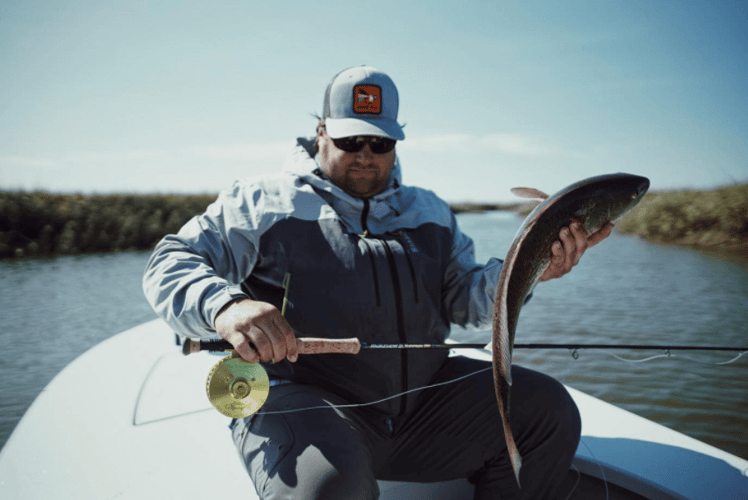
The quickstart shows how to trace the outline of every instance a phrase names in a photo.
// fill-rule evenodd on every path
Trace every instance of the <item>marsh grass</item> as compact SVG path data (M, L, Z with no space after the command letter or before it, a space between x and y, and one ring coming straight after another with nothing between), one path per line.
M216 195L136 195L120 194L102 195L56 194L45 192L33 192L5 191L0 193L0 258L40 257L54 255L64 255L150 249L166 234L177 232L182 225L195 215L204 212Z
M0 191L0 258L35 257L151 249L164 235L177 232L190 218L204 212L217 195L147 195L117 194L103 195L57 194L42 192ZM617 223L616 228L622 233L635 234L649 241L666 244L688 245L713 250L725 250L748 257L748 183L706 191L649 192L635 209ZM525 216L534 204L504 204L457 203L450 206L455 213L495 210L514 210Z
M666 192L649 192L640 203L615 226L622 233L635 234L651 242L692 246L705 249L724 250L748 256L748 184L729 186L707 191L690 190Z

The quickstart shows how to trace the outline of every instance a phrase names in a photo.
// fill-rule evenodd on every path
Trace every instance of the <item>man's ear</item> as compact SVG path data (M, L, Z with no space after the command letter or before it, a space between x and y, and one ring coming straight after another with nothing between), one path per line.
M313 146L313 151L318 152L319 150L319 143L324 133L325 128L324 121L325 120L320 120L317 126L317 132Z

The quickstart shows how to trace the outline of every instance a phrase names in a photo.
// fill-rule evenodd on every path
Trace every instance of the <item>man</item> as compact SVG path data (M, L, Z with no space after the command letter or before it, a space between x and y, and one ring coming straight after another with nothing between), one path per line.
M144 291L155 310L178 332L195 337L222 336L247 362L263 362L273 385L268 400L258 414L232 422L233 437L261 499L377 499L377 479L431 481L468 477L476 484L475 498L553 498L559 491L578 444L580 425L578 410L562 385L547 376L514 366L511 421L523 460L522 491L518 489L509 463L488 363L461 357L448 358L445 350L369 350L357 354L299 355L295 337L359 338L363 342L400 343L442 343L450 333L450 323L484 325L491 321L493 298L502 262L494 258L483 266L474 261L472 241L460 231L447 204L428 191L403 185L394 145L405 136L397 120L398 92L390 77L370 67L354 67L337 74L328 86L315 140L299 139L282 173L238 182L203 213L186 224L177 235L167 236L157 245L144 276ZM542 281L567 274L588 247L608 236L611 225L589 239L580 227L562 229ZM289 303L284 317L280 311L284 293Z

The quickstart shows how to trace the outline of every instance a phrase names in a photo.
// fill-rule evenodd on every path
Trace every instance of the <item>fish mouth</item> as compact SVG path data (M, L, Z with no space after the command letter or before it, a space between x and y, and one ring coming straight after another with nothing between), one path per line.
M644 177L639 177L639 184L632 194L632 199L636 200L642 197L648 190L650 186L650 182L648 178Z
M650 182L649 178L641 177L641 183L638 190L639 194L643 194L648 191L648 190L650 186Z

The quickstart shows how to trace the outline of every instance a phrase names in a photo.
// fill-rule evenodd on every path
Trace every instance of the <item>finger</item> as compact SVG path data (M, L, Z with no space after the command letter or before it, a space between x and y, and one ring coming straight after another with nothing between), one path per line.
M260 361L260 357L257 351L252 346L248 338L244 336L241 332L235 331L225 337L225 338L234 348L237 354L246 361L252 363L256 363Z
M288 322L281 316L274 322L277 329L281 334L285 342L285 356L292 362L296 362L298 358L298 344L293 330Z
M257 326L252 326L249 331L248 335L255 347L261 361L265 363L276 360L276 356L275 352L277 348L275 347L270 335L266 332L264 328Z
M575 242L575 249L572 261L574 266L578 264L581 258L588 246L588 236L586 231L580 222L574 221L570 226L570 230Z
M607 223L607 224L594 233L589 237L587 247L589 248L597 244L606 238L611 234L615 224Z
M564 244L560 241L555 241L552 246L552 254L551 264L552 268L557 269L562 269L566 258L566 254L564 250Z
M538 281L541 282L556 278L560 276L559 271L562 268L565 257L562 244L558 241L555 241L552 246L551 249L552 254L549 263L544 271Z
M267 316L257 327L263 335L258 341L263 345L257 348L264 349L261 353L264 362L272 359L275 362L279 362L286 358L296 360L298 352L298 348L294 332L278 310L276 310ZM265 358L266 353L270 355L270 358ZM267 346L267 351L264 350Z
M562 266L563 268L563 274L568 273L574 265L574 261L576 250L576 241L569 228L565 226L560 232L559 237L563 245L564 259Z

